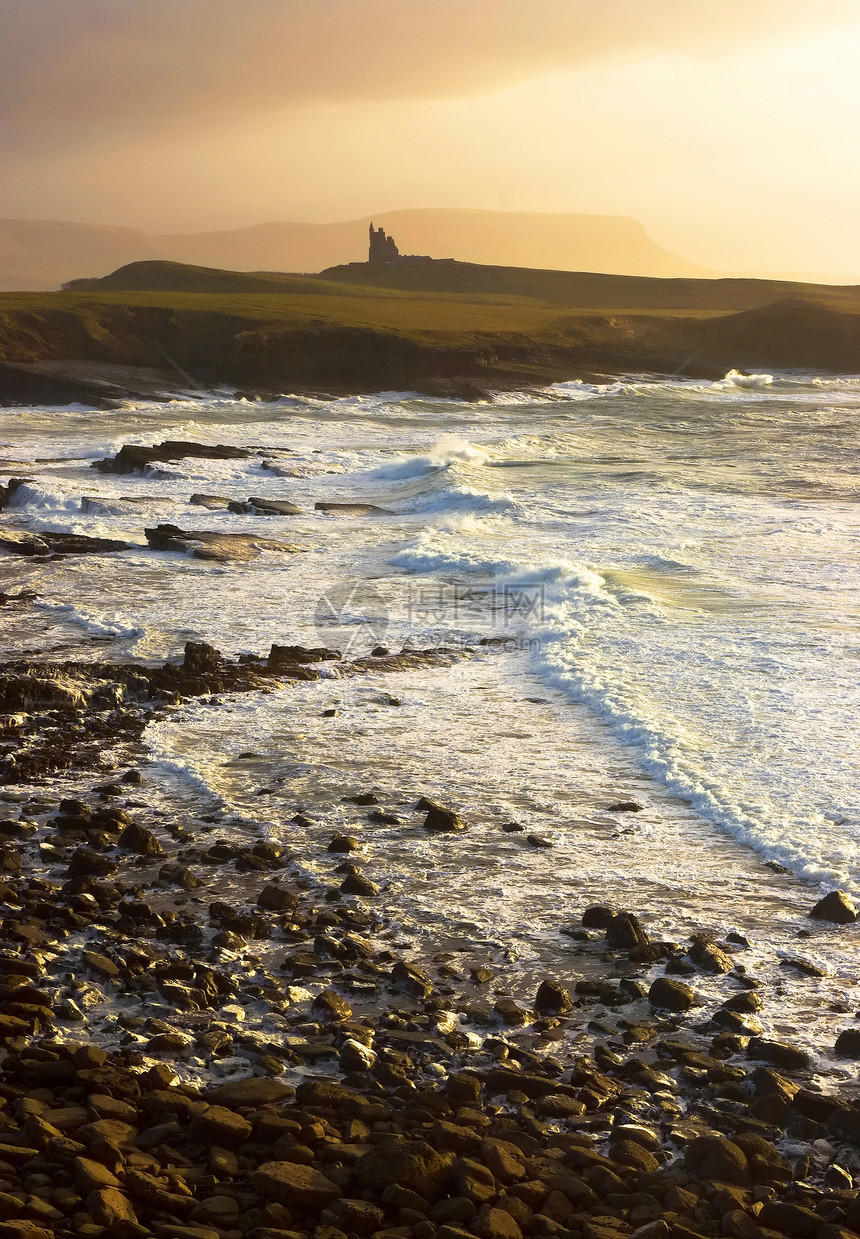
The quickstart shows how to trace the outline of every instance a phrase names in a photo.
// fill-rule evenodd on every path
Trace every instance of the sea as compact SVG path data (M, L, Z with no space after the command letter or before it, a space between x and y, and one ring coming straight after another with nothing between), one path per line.
M444 666L348 677L324 666L321 680L185 702L148 725L144 774L154 813L208 815L222 835L253 833L289 846L297 873L325 884L339 860L325 850L335 832L360 836L363 871L379 884L392 936L416 957L462 944L519 967L527 987L538 974L576 980L571 937L586 906L603 903L635 912L654 936L682 942L697 932L744 940L742 962L770 991L763 1020L770 1034L827 1046L860 1006L857 930L808 920L819 896L836 887L860 898L860 377L731 373L717 381L632 376L595 383L571 382L469 402L397 392L334 398L286 395L268 403L204 393L101 411L79 406L0 410L0 479L27 477L0 521L17 528L125 538L133 548L118 554L39 560L4 556L0 589L36 591L33 605L0 610L0 655L156 662L181 656L186 641L209 641L226 655L265 654L272 643L331 647L354 659L378 647L449 651ZM160 522L289 542L297 552L267 550L246 563L217 563L149 549L143 530ZM248 448L247 459L184 459L124 477L90 467L122 446L184 440ZM188 502L197 493L290 500L302 514L288 517L214 512ZM415 806L423 795L455 808L471 826L462 835L427 835ZM369 791L396 821L376 824L348 798ZM372 505L382 511L325 512L317 502Z

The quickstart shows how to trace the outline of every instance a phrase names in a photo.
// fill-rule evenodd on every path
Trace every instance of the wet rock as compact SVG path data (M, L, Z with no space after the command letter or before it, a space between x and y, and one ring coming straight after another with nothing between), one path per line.
M189 500L189 504L204 507L210 510L226 510L230 501L229 497L202 493L195 493L190 496Z
M749 1185L750 1179L746 1156L738 1146L726 1138L718 1135L704 1135L695 1138L688 1143L684 1156L684 1162L687 1170L699 1179L743 1185Z
M32 557L55 555L101 554L129 550L130 544L121 540L93 537L68 533L52 533L44 532L37 534L18 532L6 529L0 535L0 549L13 554Z
M747 1056L752 1059L757 1059L787 1070L800 1070L810 1065L812 1061L811 1055L805 1050L791 1044L758 1036L751 1038L747 1047Z
M702 937L697 937L693 943L688 953L690 960L703 971L715 974L728 973L733 967L733 961L721 948L711 941Z
M387 514L388 510L373 504L355 503L343 503L321 501L314 503L314 508L320 511L353 516L373 514Z
M511 997L501 997L495 1002L493 1010L502 1022L510 1026L522 1026L530 1022L530 1013L516 1003Z
M573 1006L573 999L568 989L559 982L545 978L541 983L537 991L534 1002L535 1010L542 1014L561 1014L570 1011Z
M414 965L398 960L392 967L392 979L398 988L419 998L426 998L432 991L433 987L431 979L426 972Z
M365 1189L378 1194L393 1183L417 1193L431 1203L447 1192L455 1158L449 1153L441 1153L424 1142L386 1139L358 1159L353 1168L356 1181Z
M837 1038L835 1045L835 1053L841 1057L856 1059L860 1059L860 1029L850 1028L842 1031Z
M310 1211L324 1209L342 1196L341 1188L317 1169L310 1166L281 1161L271 1161L261 1165L252 1175L254 1185L262 1195L287 1205Z
M204 1099L213 1105L223 1106L232 1109L254 1108L284 1100L294 1095L294 1089L290 1086L274 1080L255 1077L210 1088L204 1094Z
M696 999L693 989L682 982L666 976L655 978L648 992L648 1002L654 1008L678 1012L685 1012L695 1005Z
M282 500L278 501L262 497L251 497L244 503L231 501L228 505L230 511L255 515L274 515L289 516L301 514L301 509L291 502Z
M321 992L313 1001L313 1009L318 1012L325 1019L332 1021L344 1021L350 1019L352 1015L352 1009L345 999L329 988Z
M857 920L857 909L849 897L843 891L837 890L829 893L817 902L809 914L811 918L824 920L839 924L845 924L852 923Z
M649 941L648 937L638 918L634 914L623 911L612 916L606 927L606 938L608 947L613 950L630 950L638 946L647 945Z
M154 445L124 445L115 456L92 462L92 467L102 472L125 475L135 472L144 472L154 463L172 462L186 458L196 458L222 460L248 458L252 454L245 449L226 445L206 445L188 441L167 441Z
M276 884L270 884L263 888L257 898L257 906L269 911L285 913L294 911L298 905L298 896Z
M526 842L531 846L537 848L552 848L554 845L552 841L545 836L540 835L533 833L526 835Z
M644 806L632 800L623 800L608 806L607 812L638 812L643 811Z
M339 1058L339 1067L342 1072L357 1072L366 1071L373 1067L377 1060L377 1055L371 1048L356 1040L349 1038L342 1045Z
M154 834L146 828L136 823L132 823L125 827L118 839L118 847L145 856L153 857L163 855L163 847Z
M342 1198L323 1210L320 1219L324 1225L333 1226L347 1234L362 1236L372 1235L382 1227L385 1215L382 1208L366 1200Z
M155 527L143 530L150 548L157 551L186 553L200 559L223 563L236 562L246 562L257 557L264 552L295 553L302 549L297 546L287 543L245 534L198 530L184 530L170 523L162 523Z
M358 850L360 846L358 839L352 836L344 835L334 835L328 846L327 851L333 853L349 853Z
M615 910L604 905L592 905L585 909L582 915L581 922L584 928L589 928L608 929L609 926L615 915Z
M426 798L421 801L421 806L427 809L427 814L423 824L425 829L434 832L461 832L468 829L468 825L456 812Z
M379 887L373 882L357 871L347 875L340 887L341 893L367 897L373 897L379 894Z

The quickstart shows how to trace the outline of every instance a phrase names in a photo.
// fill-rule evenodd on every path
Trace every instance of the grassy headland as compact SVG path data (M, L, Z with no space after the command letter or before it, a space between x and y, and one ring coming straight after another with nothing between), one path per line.
M65 362L165 368L173 361L202 385L229 384L260 390L366 391L393 387L453 392L525 386L600 373L647 371L717 376L729 368L806 367L830 371L860 371L860 288L745 279L662 279L482 266L449 262L383 267L355 264L310 276L232 272L158 261L131 264L100 280L82 281L59 293L0 293L0 359L30 373L62 375Z

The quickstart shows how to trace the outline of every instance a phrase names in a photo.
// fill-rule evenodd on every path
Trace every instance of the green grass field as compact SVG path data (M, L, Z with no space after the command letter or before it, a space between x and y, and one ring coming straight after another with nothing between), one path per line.
M361 387L410 382L422 377L463 375L499 385L564 377L588 370L652 369L672 372L693 354L708 374L726 364L855 368L860 368L860 289L758 280L661 279L495 267L446 262L385 267L356 264L311 276L231 272L164 262L142 262L55 293L0 293L0 360L29 363L66 358L151 366L161 364L165 352L206 379L279 385L304 382Z

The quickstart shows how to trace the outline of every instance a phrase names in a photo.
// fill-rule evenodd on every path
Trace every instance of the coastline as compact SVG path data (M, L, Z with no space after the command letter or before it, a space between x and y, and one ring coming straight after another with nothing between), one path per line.
M751 944L735 931L717 941L706 931L678 942L652 936L630 907L583 904L569 921L563 964L523 983L516 961L426 942L417 954L390 925L385 889L363 873L362 829L329 841L326 878L314 880L293 850L218 824L218 813L152 812L154 786L140 742L142 720L195 698L257 690L270 674L308 684L330 666L317 651L293 651L285 663L236 661L196 644L164 669L12 663L4 667L6 693L59 683L66 704L33 696L61 722L82 676L89 692L78 753L51 752L4 789L4 920L0 959L3 980L4 1086L14 1105L0 1134L5 1198L36 1228L103 1227L125 1239L145 1232L182 1239L241 1235L390 1234L398 1239L517 1239L518 1235L714 1237L850 1233L859 1220L851 1177L860 1129L854 1070L827 1064L764 1030L769 992L744 964ZM416 805L441 848L466 825L449 805ZM398 804L363 787L343 788L357 819L383 818ZM417 656L360 659L353 672L386 683ZM850 1031L842 1049L860 1053L860 1034ZM104 749L106 735L123 736L117 750ZM118 677L135 691L110 695ZM439 676L457 660L435 657ZM85 772L87 751L101 769Z
M760 866L773 890L748 885L749 905L729 923L700 890L662 904L632 880L614 893L594 881L588 825L570 813L578 882L556 883L558 909L540 953L520 960L501 920L493 938L462 921L446 925L446 874L463 874L474 840L473 899L484 898L478 848L490 837L515 884L519 855L545 859L548 882L565 853L553 825L535 832L491 810L500 790L487 769L484 816L473 816L426 762L424 787L383 760L384 728L358 727L381 760L331 765L341 817L304 785L280 789L273 769L254 791L257 813L227 813L210 787L205 798L170 785L169 745L156 760L153 732L235 709L236 761L255 764L254 737L242 738L241 701L257 696L294 705L295 722L282 742L288 762L300 765L351 745L348 693L360 685L392 727L410 726L401 688L414 675L466 698L458 673L475 659L484 701L505 645L334 658L332 651L291 646L236 657L193 642L181 660L102 658L97 639L68 658L42 651L12 658L2 668L7 744L19 750L5 765L0 1027L6 1046L0 1140L0 1234L39 1239L38 1231L122 1239L289 1239L384 1235L396 1239L562 1239L771 1239L775 1235L838 1239L860 1232L855 1188L860 1132L852 978L827 961L849 951L857 927L810 920L813 890ZM599 805L592 826L639 878L649 842L625 829L639 814L632 786L622 782L574 793ZM400 834L428 840L423 899L406 918L394 838ZM781 1028L786 990L820 1003L834 1036L813 1046ZM504 735L527 756L529 727L547 703L523 691L514 722L483 741L504 755ZM29 600L17 586L3 609L25 633ZM757 940L778 905L784 956ZM332 729L330 748L316 752L311 718ZM535 767L507 766L513 782ZM462 707L481 721L480 698Z

